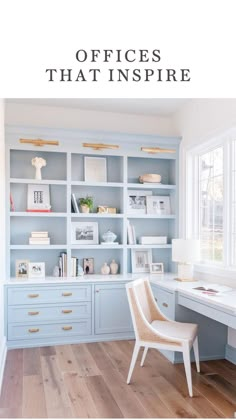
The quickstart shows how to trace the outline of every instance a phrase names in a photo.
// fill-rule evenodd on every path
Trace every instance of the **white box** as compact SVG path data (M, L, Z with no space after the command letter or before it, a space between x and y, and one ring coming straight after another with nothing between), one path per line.
M156 245L167 244L167 237L165 236L143 236L139 238L139 243L143 245L148 245L148 244L152 245Z

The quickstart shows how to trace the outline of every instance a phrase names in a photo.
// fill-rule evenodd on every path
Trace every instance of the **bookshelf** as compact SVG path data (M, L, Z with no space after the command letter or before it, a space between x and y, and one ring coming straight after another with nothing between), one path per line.
M8 238L8 277L15 277L15 260L25 259L36 262L45 262L46 276L52 276L53 268L57 265L60 253L67 252L68 264L68 277L70 277L70 265L71 257L77 257L83 266L83 258L94 258L94 274L100 275L103 262L111 263L113 259L119 264L119 274L125 275L131 272L131 249L152 249L152 262L163 262L165 272L172 271L171 252L171 240L178 236L178 151L180 139L115 133L87 132L72 130L59 130L23 127L6 127L7 171L7 203L11 192L14 204L14 211L8 211L7 216ZM171 213L166 215L146 214L129 214L128 203L128 195L130 190L139 192L149 190L153 195L168 196L170 201ZM27 190L29 184L49 185L52 210L50 213L41 213L27 212ZM99 244L73 244L71 240L73 222L94 222L98 224ZM84 162L86 157L106 157L107 175L107 182L86 182L84 176ZM152 235L167 236L167 244L159 245L149 245L129 244L127 240L127 227L129 222L134 226L137 238L143 235ZM74 194L77 200L81 197L92 196L94 200L94 207L92 213L72 213L71 208L71 194ZM59 139L59 146L47 146L40 148L19 143L19 137L30 138ZM28 239L32 231L47 231L51 240L50 245L29 245ZM105 142L119 145L119 149L96 151L83 147L82 143L86 140L97 142ZM162 184L139 184L138 176L146 173L159 173L162 177ZM42 180L38 181L34 179L35 169L31 164L31 159L37 156L43 157L47 163L42 169ZM154 155L140 151L143 145L173 148L176 153L161 153ZM109 229L117 235L117 245L101 245L102 235ZM108 206L117 208L117 214L96 213L97 206Z

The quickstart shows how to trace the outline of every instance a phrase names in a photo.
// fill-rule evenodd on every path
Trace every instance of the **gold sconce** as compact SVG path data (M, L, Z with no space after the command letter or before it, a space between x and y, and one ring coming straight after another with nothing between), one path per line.
M157 147L141 147L141 151L146 152L151 154L162 153L176 153L176 150L172 149L168 149Z
M19 139L20 143L28 144L32 144L32 145L41 147L45 145L59 146L59 142L54 140L50 140L34 139Z
M91 149L95 150L112 149L117 149L120 147L117 145L108 144L98 143L83 143L83 147L93 148Z

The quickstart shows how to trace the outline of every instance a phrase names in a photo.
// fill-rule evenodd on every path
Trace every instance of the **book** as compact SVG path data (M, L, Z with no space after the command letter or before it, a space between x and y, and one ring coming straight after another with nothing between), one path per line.
M35 244L42 245L44 244L45 245L49 245L50 243L50 238L34 238L30 237L29 240L29 244L33 244L31 245Z
M14 212L15 210L13 198L12 193L10 193L10 211Z
M133 245L134 243L133 235L132 226L131 227L130 223L128 223L127 228L128 244Z
M167 237L165 236L141 236L139 240L139 243L143 245L150 244L155 245L163 244L167 244Z
M72 208L75 213L79 213L79 209L76 198L74 193L72 193L71 196L71 200Z
M34 238L48 238L48 232L44 231L46 232L42 231L34 231L36 232L31 232L31 237Z
M51 212L51 209L28 209L25 211L30 212L48 212L46 213Z

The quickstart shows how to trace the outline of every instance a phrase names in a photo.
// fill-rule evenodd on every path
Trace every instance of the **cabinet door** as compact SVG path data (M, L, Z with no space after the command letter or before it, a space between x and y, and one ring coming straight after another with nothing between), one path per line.
M107 285L101 284L95 286L95 334L102 334L132 332L133 329L130 311L126 291L125 284L117 284Z

